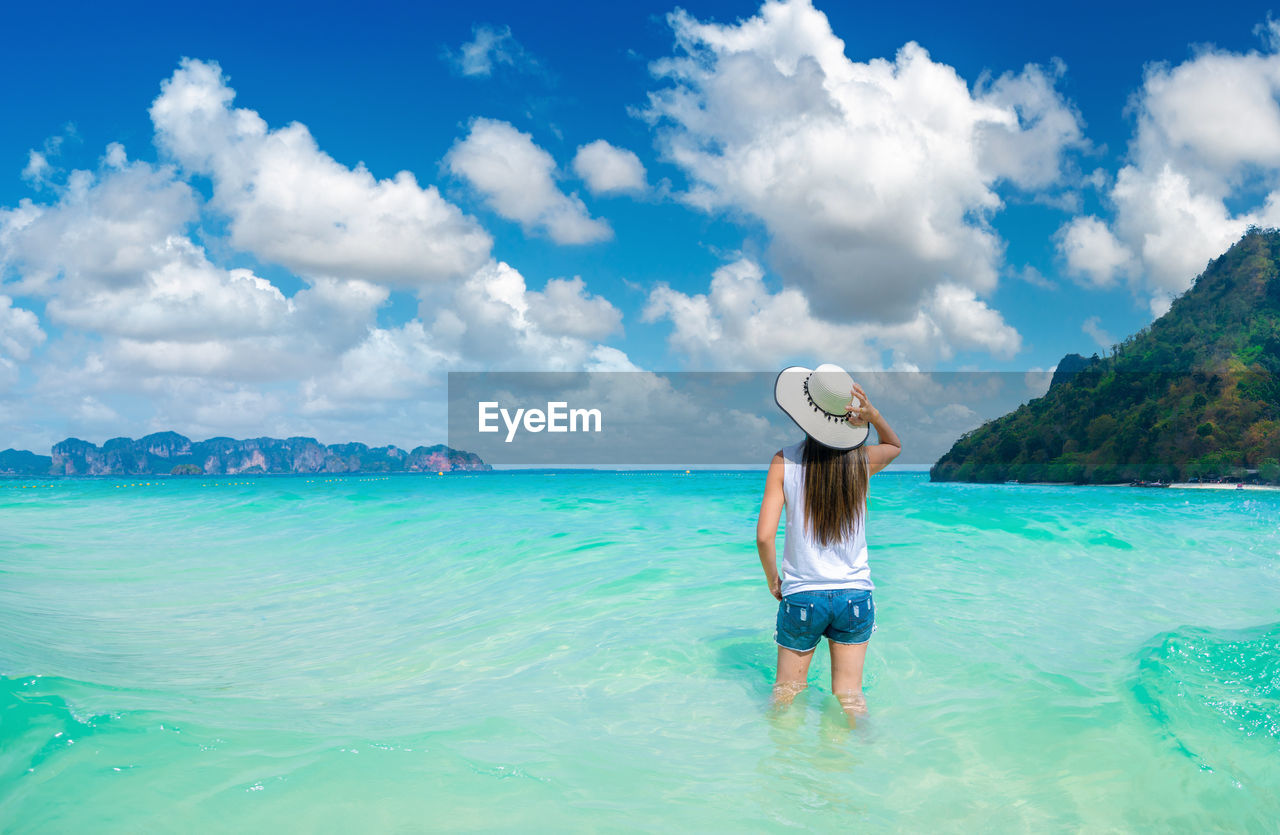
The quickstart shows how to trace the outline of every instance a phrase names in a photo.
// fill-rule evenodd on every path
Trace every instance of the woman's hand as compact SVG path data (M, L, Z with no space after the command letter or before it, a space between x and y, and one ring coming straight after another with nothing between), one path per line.
M769 587L770 591L776 599L780 601L782 600L781 587L781 580L780 576L774 576L769 582Z
M849 423L856 426L865 426L868 422L872 423L879 419L880 415L877 409L870 402L865 392L859 384L854 383L851 390L854 400L847 409Z

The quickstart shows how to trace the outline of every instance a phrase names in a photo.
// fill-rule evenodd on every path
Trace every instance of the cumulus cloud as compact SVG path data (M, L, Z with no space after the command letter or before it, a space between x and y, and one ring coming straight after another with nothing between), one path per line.
M581 279L551 280L542 291L528 290L523 274L504 262L492 262L458 287L450 305L436 313L431 335L457 358L457 364L475 367L550 370L580 370L591 360L595 341L618 330L622 314L604 298L587 293ZM422 319L428 319L429 311L424 309Z
M677 56L654 63L652 72L670 85L651 93L643 115L654 125L664 157L682 169L691 184L683 198L697 207L741 213L761 221L771 238L773 266L828 315L910 324L943 286L959 286L982 295L995 287L1004 246L987 221L1003 205L995 187L1003 182L1022 189L1041 189L1061 180L1065 152L1082 143L1078 117L1052 85L1062 68L1046 71L1033 66L971 87L949 66L933 61L923 47L908 42L892 60L851 61L825 17L806 0L765 3L756 17L732 25L703 24L680 10L668 16L676 36Z
M621 312L605 298L587 293L583 279L576 276L570 279L550 279L542 291L527 294L529 301L528 315L530 320L544 331L587 339L603 339L621 328Z
M33 149L29 151L28 162L21 173L22 179L37 187L42 186L52 170L48 157L43 153Z
M744 258L715 270L706 294L685 294L662 284L651 291L643 315L644 321L669 320L672 329L668 339L669 348L716 368L753 369L772 367L787 358L798 359L815 356L842 358L849 368L882 370L882 352L891 351L894 370L914 370L912 359L951 359L956 348L982 350L1008 358L1020 349L1020 335L967 288L950 284L938 285L910 321L892 324L831 322L815 315L806 296L798 289L786 287L773 294L765 285L760 264Z
M643 370L632 362L626 353L614 347L605 345L597 345L591 352L583 370L591 372L639 372Z
M22 179L37 190L44 188L57 175L63 171L52 162L60 155L64 141L69 138L76 138L74 126L68 124L63 134L51 136L44 141L40 150L32 149L28 150L28 161L21 173Z
M1242 235L1249 225L1274 226L1280 222L1280 57L1273 38L1275 23L1263 30L1268 49L1240 53L1205 47L1181 64L1154 63L1146 68L1143 84L1131 100L1137 123L1126 162L1105 194L1115 212L1109 228L1096 218L1075 218L1058 231L1057 246L1072 269L1095 283L1107 284L1124 275L1137 295L1148 299L1153 317L1167 310L1170 297L1186 290L1208 263Z
M440 385L440 371L454 358L437 348L420 320L415 319L399 327L371 329L364 340L343 354L334 370L323 377L310 377L303 385L304 413L321 413L350 408L354 404L383 400L398 400L418 396L429 387Z
M445 54L459 72L465 76L488 77L492 75L495 65L504 65L517 68L528 68L535 64L513 36L508 25L498 28L481 24L473 27L473 39L460 46L456 54L447 50Z
M1017 331L1005 323L1000 313L981 301L971 289L953 284L942 284L935 288L932 296L926 304L924 314L935 322L950 346L965 349L980 349L994 356L1009 359L1021 349L1021 338Z
M454 368L521 367L563 370L634 368L624 352L601 342L621 330L621 313L580 277L554 278L532 288L514 267L490 258L490 235L474 220L405 172L384 181L334 162L298 123L272 129L252 110L231 108L233 95L216 64L184 60L150 108L162 162L131 161L121 145L109 144L94 170L61 171L43 157L28 159L28 180L42 195L0 210L0 280L6 293L44 301L42 317L59 328L50 344L37 316L0 294L0 413L14 441L38 449L70 433L98 437L171 428L191 434L297 434L413 444L443 440L443 371ZM560 235L608 228L578 210L582 203L561 193L558 207L545 207L540 221ZM421 318L380 325L377 313L396 288L409 288L419 297ZM236 262L238 251L281 264L301 280L293 291ZM207 203L190 182L206 176L212 188ZM22 390L4 391L19 380L19 362L30 367Z
M1088 283L1101 288L1112 286L1119 277L1130 274L1134 267L1134 257L1130 250L1117 239L1104 222L1093 216L1075 218L1060 228L1056 234L1055 239L1059 252L1064 256L1069 272L1085 279Z
M440 386L445 371L502 369L563 371L635 369L623 351L597 342L620 329L621 312L605 299L587 292L581 278L549 280L542 290L530 290L522 273L504 262L492 261L456 287L449 296L422 302L419 318L395 328L371 328L366 338L343 354L333 371L307 379L303 387L306 413L318 414L361 407L362 403L419 397L430 388Z
M14 306L12 298L6 295L0 294L0 362L5 356L19 360L26 360L31 356L32 350L46 340L46 334L40 326L38 318L34 312Z
M78 419L91 424L105 424L119 420L120 415L112 408L91 395L85 395L80 400L75 409L75 414Z
M9 390L19 379L19 363L28 359L36 347L45 341L46 335L40 326L38 318L33 312L13 305L13 299L0 293L0 420L4 419L6 411L5 400Z
M198 200L190 186L175 178L173 167L126 161L122 147L112 143L105 154L99 171L75 170L68 175L65 183L57 188L55 203L38 204L26 198L14 209L0 210L0 262L6 274L16 274L15 287L24 292L41 293L58 280L112 287L124 286L164 264L167 257L155 248L171 237L181 235L198 214Z
M1066 65L1059 59L1055 59L1048 70L1033 64L1026 65L1020 73L1006 72L990 83L979 83L977 93L979 99L1016 115L1015 119L998 118L982 122L978 127L977 141L981 154L981 166L987 174L1016 184L1025 189L1042 189L1058 183L1063 174L1063 154L1066 149L1087 147L1078 114L1059 94L1054 84L1066 74Z
M1126 166L1120 170L1110 196L1116 211L1115 234L1140 260L1142 269L1136 289L1154 296L1181 293L1205 267L1209 259L1221 253L1241 236L1252 222L1273 225L1280 216L1271 208L1272 198L1258 211L1233 216L1225 204L1226 190L1214 192L1197 189L1189 176L1166 161L1153 162L1150 166Z
M221 380L209 380L193 377L164 377L153 381L154 410L144 425L149 432L182 427L189 436L199 438L222 434L238 437L252 437L264 435L279 437L308 433L296 416L292 394L287 388L253 385Z
M348 347L357 344L367 333L376 308L386 299L386 289L360 282L323 280L285 300L269 282L249 275L235 276L229 273L216 284L207 285L213 291L201 302L216 316L219 306L246 305L257 317L247 317L213 334L198 328L165 336L154 331L122 336L107 345L103 352L110 365L123 373L197 376L245 382L290 381L335 361ZM246 300L233 297L236 292L252 297ZM156 311L164 311L163 302L155 305ZM138 320L147 325L145 315Z
M507 122L477 117L472 123L468 135L454 144L444 160L452 173L467 180L493 210L503 217L520 223L526 232L542 231L559 244L583 244L612 238L612 231L607 222L591 217L584 203L574 194L564 194L555 183L556 163L550 154L533 142L531 135L520 131Z
M111 145L97 171L73 170L51 203L29 202L0 214L0 239L6 272L15 275L10 285L46 299L45 314L52 322L106 338L100 350L120 374L190 374L245 379L281 379L298 374L301 367L335 357L363 337L367 322L389 293L384 287L357 279L318 278L288 299L274 284L245 268L226 269L211 263L205 251L186 234L186 226L198 218L198 202L191 187L177 178L174 168L128 160L121 145Z
M189 235L187 226L199 220L198 198L172 167L129 161L120 145L111 145L96 171L72 170L61 183L49 182L52 199L41 204L28 200L0 213L0 250L7 286L44 301L45 318L60 326L61 335L37 355L31 349L46 339L33 313L0 304L0 374L16 382L14 361L24 362L31 372L24 388L2 404L13 442L39 451L66 435L100 437L173 428L193 434L227 434L249 428L252 434L299 429L293 391L305 375L330 364L365 337L378 306L387 298L387 288L357 279L315 278L291 296L248 269L218 267Z
M150 108L158 145L188 172L208 176L213 182L212 206L229 217L230 244L303 275L341 276L413 287L467 276L488 260L492 238L475 220L444 199L434 186L421 187L412 173L403 170L390 179L376 179L362 164L349 169L321 150L305 125L296 122L273 130L254 110L231 107L235 95L217 63L184 59Z
M290 303L275 286L246 269L221 270L209 263L202 250L187 239L173 236L156 245L163 262L140 276L140 281L126 286L85 286L81 292L60 294L48 302L46 313L56 321L85 330L149 340L174 340L188 342L237 334L264 334L273 332L290 311Z
M579 147L572 163L573 169L593 193L600 194L635 192L644 191L646 184L646 173L643 165L634 152L616 147L602 139Z

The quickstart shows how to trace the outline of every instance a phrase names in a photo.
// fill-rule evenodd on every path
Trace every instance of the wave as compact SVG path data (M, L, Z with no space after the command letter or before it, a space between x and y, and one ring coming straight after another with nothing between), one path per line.
M1169 743L1204 771L1225 774L1237 788L1249 791L1275 814L1280 808L1276 795L1280 784L1280 622L1242 629L1228 630L1189 626L1158 635L1138 654L1137 673L1131 687L1134 697Z
M32 773L53 756L99 731L102 727L119 718L119 714L85 714L78 711L60 692L86 686L80 682L36 675L16 676L0 676L0 785L10 785L22 775Z

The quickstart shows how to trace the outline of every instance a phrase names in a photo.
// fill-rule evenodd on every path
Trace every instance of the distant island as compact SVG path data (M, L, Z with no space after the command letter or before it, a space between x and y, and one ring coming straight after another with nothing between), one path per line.
M1138 333L1113 346L1108 357L1068 355L1059 363L1047 394L962 436L929 470L933 481L1112 483L1230 480L1274 483L1280 480L1280 231L1253 228L1224 254L1212 261L1186 292L1174 300L1168 312Z
M473 453L457 450L444 445L420 446L408 452L393 445L372 448L360 443L323 445L309 437L234 439L222 436L196 442L178 433L170 431L151 434L136 440L124 437L110 439L100 446L72 437L53 445L49 457L11 448L0 452L0 475L204 475L245 474L486 471L493 468Z

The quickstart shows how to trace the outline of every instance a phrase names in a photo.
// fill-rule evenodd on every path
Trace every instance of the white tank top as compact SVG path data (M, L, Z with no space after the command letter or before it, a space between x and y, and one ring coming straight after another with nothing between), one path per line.
M874 589L870 574L865 536L865 512L849 538L824 546L815 540L805 524L804 511L804 490L803 441L782 450L784 458L784 489L786 521L781 591L783 595L819 589L854 588Z

